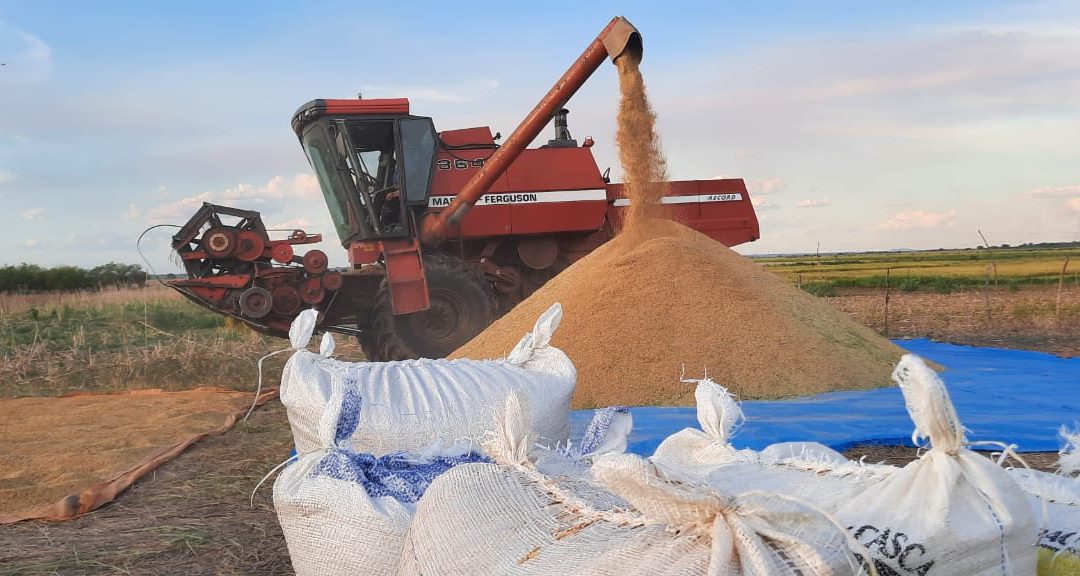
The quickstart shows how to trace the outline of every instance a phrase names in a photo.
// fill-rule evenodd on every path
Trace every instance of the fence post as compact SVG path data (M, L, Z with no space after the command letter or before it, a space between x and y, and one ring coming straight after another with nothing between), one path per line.
M1059 282L1056 300L1055 313L1056 322L1060 324L1060 311L1061 299L1067 267L1069 263L1069 257L1066 255L1059 277Z
M889 312L890 290L890 275L891 269L886 267L885 286L884 318L884 334L887 339L889 336Z

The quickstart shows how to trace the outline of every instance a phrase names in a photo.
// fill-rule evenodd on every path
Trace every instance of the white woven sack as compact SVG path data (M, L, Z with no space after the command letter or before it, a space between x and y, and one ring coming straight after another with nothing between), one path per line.
M771 445L760 452L747 449L737 451L729 442L745 418L737 401L725 388L707 379L698 380L695 392L698 420L702 430L685 429L665 439L650 458L666 475L692 482L705 483L721 491L738 494L749 491L760 490L795 495L827 510L833 509L854 495L880 481L895 468L849 461L840 454L821 444L809 442L788 442Z
M1026 469L1009 470L1010 476L1015 479L1027 494L1029 503L1038 521L1039 529L1039 556L1038 575L1043 576L1080 576L1080 477L1071 477L1076 470L1069 465L1072 458L1080 454L1080 433L1072 432L1063 427L1060 432L1066 443L1059 460L1060 475Z
M731 498L704 487L670 482L653 466L639 457L612 453L597 456L592 473L608 488L589 482L554 479L537 471L529 459L530 434L525 403L511 396L486 450L498 464L461 465L437 478L421 500L402 555L401 574L470 574L619 575L779 575L852 574L858 569L847 547L845 530L811 509L785 498L755 494Z
M532 332L526 334L505 360L444 360L425 359L378 363L349 363L326 358L303 350L314 326L314 311L305 311L295 320L291 332L295 353L282 373L281 398L287 409L298 453L319 449L315 431L319 417L337 418L324 410L330 397L344 386L357 386L365 404L361 421L349 443L355 450L380 455L401 451L418 452L435 445L465 450L478 448L483 433L492 428L494 411L512 391L522 394L533 408L540 440L550 444L565 443L569 433L569 409L576 381L576 370L566 354L550 345L550 340L561 319L561 306L556 303L538 319Z
M1009 472L1027 494L1027 500L1038 521L1039 528L1039 575L1080 576L1080 479L1028 469L1014 469Z
M273 495L275 507L288 547L294 570L298 575L327 576L362 574L385 575L396 574L404 540L417 500L432 478L460 461L475 461L478 456L429 452L422 455L396 454L390 457L377 458L367 454L358 454L342 446L359 421L362 401L355 389L345 387L331 398L327 412L335 414L335 419L321 418L318 433L324 449L299 456L298 461L286 467L275 482Z
M740 459L740 452L730 445L730 439L746 419L738 402L725 388L707 378L696 381L695 395L697 420L701 429L686 428L664 439L649 459L669 473L700 480L715 468ZM743 453L742 458L750 457Z
M285 467L274 483L273 496L275 509L286 540L293 568L298 576L344 576L359 573L378 575L395 575L405 535L412 517L412 507L391 497L372 498L361 484L324 475L313 474L335 444L336 419L341 413L342 394L340 390L327 402L339 405L327 411L335 414L334 427L328 419L315 419L322 424L317 432L323 449L301 454L297 461Z
M1036 573L1036 535L1035 518L1020 487L992 461L965 448L963 431L945 387L937 375L917 357L909 354L903 357L892 375L903 392L908 411L916 425L913 440L929 439L930 449L921 458L899 469L869 490L862 492L837 509L837 516L851 527L854 537L867 548L881 575L916 574L920 576L955 575L1008 575L1025 576Z
M1080 475L1080 427L1072 432L1063 426L1059 432L1067 444L1060 452L1059 467L1062 474L1067 475Z
M275 482L273 494L275 507L287 544L293 568L298 576L342 576L358 574L395 575L403 544L412 516L410 508L390 497L372 498L360 484L327 477L310 477L310 473L322 458L322 454L308 454L284 469Z
M300 455L316 451L323 447L318 434L319 423L334 392L340 393L340 379L336 384L330 367L334 365L330 358L333 348L333 337L328 333L324 333L320 355L306 350L317 321L317 311L312 309L301 312L293 322L289 331L290 346L294 352L285 365L282 375L279 396L287 411L287 415L293 434L295 448Z
M784 465L789 464L798 466L802 463L815 463L825 466L829 465L836 466L845 465L850 461L839 452L823 444L815 442L782 442L770 445L762 450L759 457L761 461Z

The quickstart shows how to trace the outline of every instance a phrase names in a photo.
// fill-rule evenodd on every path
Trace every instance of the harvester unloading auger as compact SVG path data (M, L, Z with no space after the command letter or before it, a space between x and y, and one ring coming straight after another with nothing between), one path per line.
M569 265L603 244L616 233L629 200L598 168L591 151L591 137L579 145L570 135L564 106L605 59L642 58L641 34L623 17L615 17L500 146L487 127L436 132L431 118L411 115L408 99L313 100L299 108L291 122L312 166L352 269L327 270L327 254L317 249L298 256L293 246L320 242L322 237L297 230L285 239L271 240L259 213L206 203L173 239L173 247L183 261L188 278L169 281L169 285L197 303L224 315L237 317L260 332L284 337L300 309L313 306L320 311L318 330L356 335L370 360L446 356ZM758 239L758 222L742 179L670 182L663 201L675 219L730 246ZM525 149L554 118L555 138L539 148Z

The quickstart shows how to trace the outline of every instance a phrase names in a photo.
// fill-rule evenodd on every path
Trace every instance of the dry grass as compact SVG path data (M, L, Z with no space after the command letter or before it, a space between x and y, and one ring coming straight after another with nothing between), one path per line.
M894 338L926 338L957 343L1047 351L1068 357L1080 355L1080 287L1067 285L1061 294L1061 306L1057 306L1057 286L1029 286L1018 289L997 288L960 290L949 294L895 291L890 294L888 330L886 334L884 291L879 289L856 289L840 291L836 296L825 298L830 303L876 331Z
M77 391L114 391L142 388L184 389L213 384L243 390L253 389L257 378L256 363L260 356L288 346L285 340L261 336L243 326L226 323L225 318L201 308L167 288L156 286L143 289L116 289L94 292L35 294L0 294L0 382L4 383L0 396L55 395ZM285 356L277 356L267 362L265 372L275 382ZM340 337L342 355L359 357L359 348Z
M185 302L184 298L173 290L159 284L148 284L147 288L109 288L102 290L85 290L65 292L25 293L0 293L0 321L13 314L21 314L33 308L46 311L56 309L101 309L113 306L144 302Z

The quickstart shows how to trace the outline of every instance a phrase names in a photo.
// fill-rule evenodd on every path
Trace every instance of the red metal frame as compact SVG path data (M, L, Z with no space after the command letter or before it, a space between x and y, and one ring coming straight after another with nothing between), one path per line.
M330 115L408 115L410 106L408 98L391 98L389 99L329 99L321 101L326 105L325 114Z

